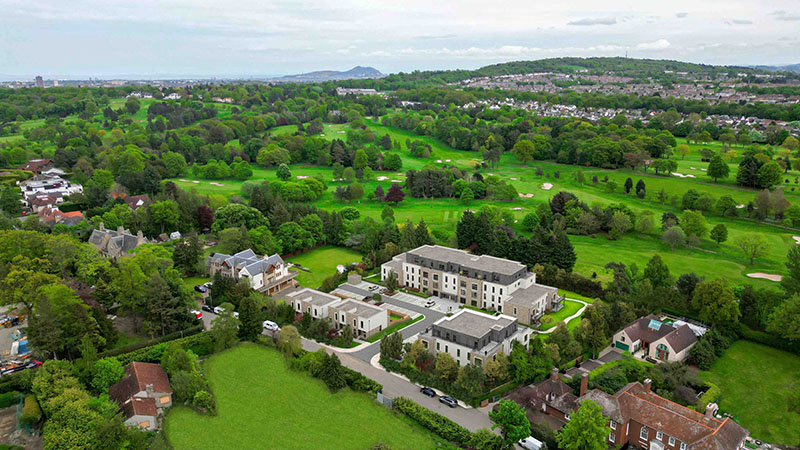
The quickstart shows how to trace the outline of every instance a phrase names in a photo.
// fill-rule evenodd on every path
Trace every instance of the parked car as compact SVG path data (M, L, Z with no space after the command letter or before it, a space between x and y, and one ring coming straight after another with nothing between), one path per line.
M262 325L263 325L264 330L271 331L275 331L279 330L279 326L274 322L267 320L265 320Z
M213 313L215 312L213 308L209 305L202 305L201 309L204 311L208 312Z
M211 281L207 282L202 285L207 288L211 288L213 286L213 282Z
M201 293L205 293L207 292L207 288L205 286L201 285L197 285L193 287L195 291Z
M202 319L203 314L202 311L196 310L192 310L191 313L198 319Z
M430 308L436 305L435 301L433 300L427 300L423 307Z
M432 388L428 387L422 387L420 390L421 393L432 398L437 396L435 392Z
M216 314L220 315L221 314L225 311L225 309L219 306L217 306L213 308L213 312Z
M543 446L542 442L530 436L518 442L520 446L527 450L540 450Z
M457 400L449 396L442 396L438 398L440 402L452 408L454 408L458 406Z

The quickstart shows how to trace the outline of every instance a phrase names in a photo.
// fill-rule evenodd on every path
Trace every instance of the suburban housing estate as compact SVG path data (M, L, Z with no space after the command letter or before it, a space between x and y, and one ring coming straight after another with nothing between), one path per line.
M251 288L269 295L274 295L286 289L297 285L295 279L297 272L289 270L289 265L285 263L281 257L276 254L269 256L259 257L251 248L232 255L215 253L207 259L209 275L213 277L215 273L219 272L224 275L238 280L245 279L249 281Z
M345 299L309 288L305 288L299 291L288 294L287 299L298 314L310 314L313 319L330 319L336 330L341 330L347 325L351 326L354 336L361 339L366 339L387 328L389 321L389 315L388 311L380 307L364 302L349 298Z
M429 329L419 335L420 339L425 347L435 355L441 352L449 353L461 365L471 364L483 367L484 362L495 358L498 352L502 352L507 355L511 353L513 342L517 341L527 348L533 329L519 325L516 318L505 315L492 315L463 308L453 315L444 317L433 323Z
M465 251L436 245L425 245L398 255L381 267L381 278L384 282L393 271L396 275L399 285L475 307L501 312L506 315L515 317L522 324L534 324L546 312L559 310L563 305L564 296L558 296L557 289L536 283L536 274L528 271L526 266L518 262L486 255L474 255Z

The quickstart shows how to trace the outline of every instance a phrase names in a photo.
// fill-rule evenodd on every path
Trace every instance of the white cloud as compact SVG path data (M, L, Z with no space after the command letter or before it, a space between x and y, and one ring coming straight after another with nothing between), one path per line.
M676 15L677 18L684 18L688 17L688 12L677 12Z
M726 21L726 24L731 25L749 25L753 24L753 20L741 19L730 19Z
M665 39L660 39L652 42L642 43L636 44L636 48L640 50L661 50L669 48L671 46L670 42Z
M568 22L568 25L582 26L605 25L613 25L617 23L616 18L611 17L609 18L585 18Z

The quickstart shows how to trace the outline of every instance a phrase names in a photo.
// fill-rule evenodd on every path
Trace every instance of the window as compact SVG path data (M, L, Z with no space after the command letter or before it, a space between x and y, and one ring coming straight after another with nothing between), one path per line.
M160 403L161 404L165 404L170 402L170 396L164 396L159 399Z
M438 281L439 277L438 274L434 274L433 276L433 280L436 281Z
M460 349L457 349L457 357L460 357L461 356Z
M460 286L462 287L466 287L466 282L462 280L461 282L460 280Z
M565 417L566 421L570 421L571 420L570 415L571 414L565 414Z
M648 431L646 427L642 427L640 431L640 438L644 440L646 440L648 437Z
M482 360L479 358L475 358L474 360L474 364L479 367L483 366L482 365Z
M615 434L612 432L611 431L608 438L609 442L614 443L615 441Z
M423 272L423 278L428 278L428 272Z
M669 446L674 446L675 444L675 438L670 436L668 440Z
M445 352L449 352L449 350L448 345L445 345Z
M663 440L663 433L661 431L657 431L656 438L656 439L660 441Z
M424 341L421 341L423 345L424 348L427 349L428 349L428 342L423 340Z
M685 443L681 443L680 446L680 450L687 450L687 444Z
M513 309L513 314L516 315L517 313L517 309L515 306Z
M616 430L616 422L612 420L611 420L609 425L611 429L612 430ZM613 440L612 441L613 443Z
M436 350L439 351L440 349L440 344L438 341L436 344Z
M479 289L478 288L478 285L474 283L472 285L472 289L475 290Z

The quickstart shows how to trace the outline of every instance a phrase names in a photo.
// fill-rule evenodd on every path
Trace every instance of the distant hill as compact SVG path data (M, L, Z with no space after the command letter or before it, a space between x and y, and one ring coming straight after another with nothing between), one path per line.
M316 71L302 74L290 75L279 78L280 81L295 82L316 82L341 80L364 79L381 78L386 75L372 67L357 66L347 71L334 71L330 70Z
M754 66L755 68L775 72L789 72L800 73L800 64L791 64L793 65L774 66L764 65L760 65Z

